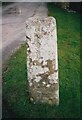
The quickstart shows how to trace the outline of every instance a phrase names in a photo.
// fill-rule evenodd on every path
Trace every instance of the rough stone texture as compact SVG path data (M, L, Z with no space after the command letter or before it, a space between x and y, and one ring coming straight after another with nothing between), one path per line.
M27 47L27 69L29 85L30 100L35 103L45 103L54 104L58 105L59 103L59 92L58 75L58 66L57 49L57 41L56 24L56 20L52 17L48 17L44 19L38 18L30 18L26 23L26 29Z

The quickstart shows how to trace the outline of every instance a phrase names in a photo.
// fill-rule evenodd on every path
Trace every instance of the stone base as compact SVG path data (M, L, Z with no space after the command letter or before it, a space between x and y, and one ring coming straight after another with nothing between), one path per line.
M27 69L29 86L30 100L35 103L43 103L54 104L58 105L59 103L59 91L58 74L58 65L57 48L57 35L56 24L56 20L52 17L48 17L44 19L38 18L30 18L26 23L26 29L27 47Z

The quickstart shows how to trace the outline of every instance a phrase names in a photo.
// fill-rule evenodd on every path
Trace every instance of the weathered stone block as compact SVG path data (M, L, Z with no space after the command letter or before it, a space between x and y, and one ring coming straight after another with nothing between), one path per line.
M55 18L51 17L48 17L44 19L38 18L30 18L26 23L26 29L27 47L27 68L28 78L29 86L30 100L34 102L35 103L42 103L57 104L58 106L59 102L59 92L58 75L58 66L57 49L57 35L56 26L56 22Z

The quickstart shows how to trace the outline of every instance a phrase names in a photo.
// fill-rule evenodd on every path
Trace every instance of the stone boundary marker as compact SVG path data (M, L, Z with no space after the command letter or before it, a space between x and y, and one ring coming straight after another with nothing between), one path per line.
M59 103L59 90L58 73L58 63L57 46L57 33L56 22L55 18L51 17L46 17L48 18L29 18L27 22L26 20L26 29L27 47L27 71L28 75L29 89L30 100L35 103L47 103L53 105L53 104L58 105Z

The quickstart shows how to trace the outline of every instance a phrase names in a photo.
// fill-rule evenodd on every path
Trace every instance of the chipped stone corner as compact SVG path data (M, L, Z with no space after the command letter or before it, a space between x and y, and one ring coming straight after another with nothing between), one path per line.
M58 71L58 61L57 44L57 33L56 22L55 18L51 17L48 17L43 19L39 18L30 18L26 23L26 30L27 48L27 60L28 78L29 86L30 100L35 103L47 103L53 105L59 105L59 88Z

